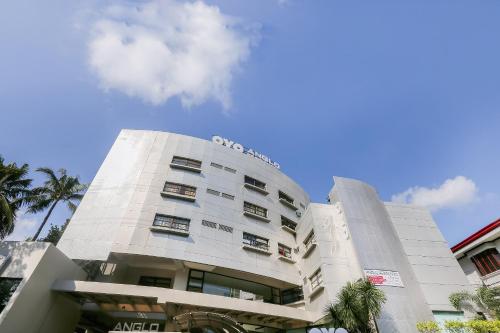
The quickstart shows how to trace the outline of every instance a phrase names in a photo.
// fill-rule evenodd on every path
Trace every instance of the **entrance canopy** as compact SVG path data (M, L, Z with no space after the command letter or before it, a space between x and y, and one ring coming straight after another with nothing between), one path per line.
M177 316L173 318L175 323L181 331L194 333L195 332L202 332L207 329L216 333L247 333L245 329L230 317L216 313L206 312L189 312Z

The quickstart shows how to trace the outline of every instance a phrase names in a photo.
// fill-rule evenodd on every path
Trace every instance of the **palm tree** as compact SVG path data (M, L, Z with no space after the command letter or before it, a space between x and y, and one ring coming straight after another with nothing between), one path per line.
M47 222L53 210L59 202L65 202L71 211L75 211L77 206L76 201L80 201L83 197L83 193L86 189L88 185L80 183L78 177L68 176L65 169L58 170L59 178L51 168L38 168L36 171L43 173L47 178L43 186L34 189L35 195L33 204L29 207L28 211L31 213L36 213L49 208L47 213L42 223L33 237L33 240L36 240Z
M482 311L487 313L490 318L496 319L500 319L500 287L489 287L483 285L476 289L474 293L471 293L467 291L462 291L453 293L449 296L449 300L453 307L459 310L464 310L472 312L475 312L474 305Z
M14 223L18 210L24 205L28 203L31 197L30 187L33 179L26 178L29 168L28 164L24 164L19 167L14 163L4 164L4 158L0 155L0 239L4 238L12 232L14 228Z
M353 283L349 282L341 289L337 295L337 302L327 306L324 313L329 316L331 323L334 327L342 327L353 333L368 333L375 332L376 328L374 326L376 317L380 316L383 303L387 302L383 292L366 279L361 279Z

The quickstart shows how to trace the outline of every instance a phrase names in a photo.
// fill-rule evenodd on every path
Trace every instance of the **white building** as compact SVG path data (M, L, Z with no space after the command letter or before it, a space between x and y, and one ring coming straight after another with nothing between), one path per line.
M44 292L71 303L75 318L62 314L59 319L75 325L78 332L101 332L130 329L170 331L178 329L173 318L187 312L203 311L228 315L251 332L302 332L322 318L325 305L335 300L336 294L346 282L367 276L386 293L388 300L377 323L380 333L413 333L417 321L463 316L451 307L447 299L451 292L472 288L428 211L420 207L381 202L374 188L357 180L335 177L328 204L310 203L307 193L279 169L279 165L264 155L217 136L211 141L170 133L150 131L123 130L112 147L56 248L47 250L71 259L58 258L71 273L50 277L51 285L44 285ZM14 310L25 290L24 281L35 279L28 274L11 272L11 266L21 259L6 262L1 278L23 278L0 316L0 332L10 317L20 319ZM21 332L54 332L39 324L31 324ZM6 248L3 255L18 256ZM80 266L89 274L83 279ZM30 248L32 242L18 245Z
M498 250L500 249L500 219L498 219L468 237L451 248L451 249L471 284L477 287L482 285L491 286L500 286L500 259Z

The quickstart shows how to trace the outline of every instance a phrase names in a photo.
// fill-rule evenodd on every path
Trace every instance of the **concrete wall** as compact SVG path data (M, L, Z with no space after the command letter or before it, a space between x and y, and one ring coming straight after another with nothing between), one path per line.
M16 278L23 279L9 302L0 315L0 332L47 333L59 332L64 333L71 333L79 318L79 308L76 303L51 291L51 287L56 279L85 279L86 274L75 264L50 243L30 242L0 242L0 255L10 255L12 259L7 264L1 272L1 277Z
M292 247L296 244L293 235L281 229L281 214L297 222L296 212L278 201L278 189L295 198L296 207L309 205L308 196L298 185L276 168L256 158L208 141L186 136L162 132L123 130L110 151L57 246L72 259L107 260L111 253L123 253L163 257L207 264L267 276L294 284L301 284L299 272L296 266L278 259L278 242ZM189 237L153 232L149 229L157 212L191 219ZM166 198L160 195L166 180L198 187L195 203ZM272 255L268 256L242 249L243 231L269 238ZM202 173L197 173L169 168L174 155L202 160ZM256 220L243 215L243 201L248 201L268 209L269 223ZM269 194L265 195L243 187L245 174L266 183ZM235 228L232 233L208 228L200 224L203 219ZM234 200L214 196L206 192L207 188L234 195ZM233 173L210 166L211 161L237 170Z
M428 305L433 311L456 311L449 302L448 298L451 293L463 290L471 290L471 286L451 251L448 244L442 235L427 209L420 207L390 203L385 204L393 223L415 275L420 285Z
M416 322L433 319L432 313L423 295L422 290L405 253L402 244L384 205L379 199L375 190L371 187L359 181L337 177L334 177L335 185L330 194L330 201L334 204L339 204L343 212L355 249L356 256L362 269L375 269L399 272L405 287L380 286L387 296L387 302L383 307L381 317L376 321L381 332L386 333L399 332L409 333L416 332Z

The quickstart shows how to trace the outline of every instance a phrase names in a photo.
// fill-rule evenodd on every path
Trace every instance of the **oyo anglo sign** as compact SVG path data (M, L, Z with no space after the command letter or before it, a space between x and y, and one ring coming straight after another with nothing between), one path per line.
M113 329L113 331L134 332L159 332L160 327L159 323L134 322L118 322Z
M307 333L348 333L348 331L346 329L342 328L331 328L319 327L315 327L307 330Z
M216 135L212 137L212 142L231 148L242 153L250 155L263 161L279 169L280 165L276 162L272 161L270 158L265 155L258 152L252 149L245 148L244 146L240 144L225 138Z
M385 286L404 287L402 280L398 271L394 271L376 270L370 269L368 270L364 270L365 274L367 278L372 284L380 286Z

